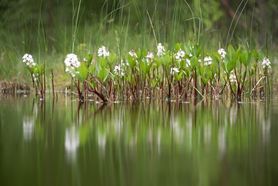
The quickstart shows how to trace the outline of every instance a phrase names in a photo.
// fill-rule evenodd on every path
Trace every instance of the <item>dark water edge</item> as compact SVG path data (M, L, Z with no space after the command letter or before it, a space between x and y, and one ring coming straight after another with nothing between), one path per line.
M278 173L278 154L276 146L278 139L277 121L278 117L278 100L274 98L268 102L246 102L239 104L228 102L199 102L195 105L191 103L174 103L168 104L146 103L142 104L128 103L109 104L104 106L91 101L81 105L67 97L60 96L57 100L47 99L43 102L29 97L0 97L0 185L275 185Z

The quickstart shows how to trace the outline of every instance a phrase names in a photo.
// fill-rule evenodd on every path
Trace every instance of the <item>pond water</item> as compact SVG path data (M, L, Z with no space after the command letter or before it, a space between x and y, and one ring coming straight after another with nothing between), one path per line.
M252 102L237 104L218 102L207 102L176 104L147 103L141 104L122 103L103 106L95 103L90 103L79 105L76 101L64 97L54 100L47 100L44 104L29 97L13 98L2 98L0 100L0 185L5 186L32 186L49 185L53 186L90 185L120 185L133 186L152 185L156 186L171 185L275 185L278 175L278 152L277 148L278 136L278 101L274 100L270 102Z

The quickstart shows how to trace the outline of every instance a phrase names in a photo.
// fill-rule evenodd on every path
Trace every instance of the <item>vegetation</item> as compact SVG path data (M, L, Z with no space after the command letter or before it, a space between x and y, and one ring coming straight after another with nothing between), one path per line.
M209 95L218 99L220 95L228 94L240 101L245 94L256 97L258 93L261 98L267 93L269 94L269 76L271 64L268 58L264 58L256 50L250 51L243 47L236 49L229 45L227 52L222 48L215 52L212 51L208 52L196 45L184 45L178 44L174 50L167 50L160 42L157 47L156 53L144 50L138 51L132 50L125 56L120 57L115 53L110 53L108 49L103 46L99 48L96 56L89 54L82 57L80 62L77 55L73 54L68 54L64 62L65 66L65 72L69 74L77 90L79 99L82 103L86 99L89 92L96 94L103 102L122 100L159 99L167 98L167 100L186 101L190 98L197 98L198 95L202 97ZM43 73L40 66L34 64L31 54L24 54L23 59L31 73L32 81L41 83L43 91L42 79L40 78ZM30 59L25 59L29 56Z
M1 40L0 79L33 83L42 98L46 89L63 88L71 84L76 86L80 101L87 97L87 93L92 92L104 101L144 99L149 97L154 98L163 98L179 100L186 100L191 97L210 95L217 97L221 94L230 94L238 100L242 99L243 95L262 96L269 93L269 70L261 65L263 60L262 51L268 59L272 50L276 48L275 43L278 28L275 23L276 11L277 5L274 0L262 1L233 1L225 0L217 1L177 0L173 1L165 0L148 1L130 0L112 0L100 1L74 0L70 1L54 0L47 1L24 0L2 1L0 5L1 25L0 36ZM66 53L77 54L80 65L77 69L65 68L69 71L78 72L71 82L62 72L64 68L62 62ZM22 63L18 63L22 55L27 52L33 54L38 65L28 69L32 77L32 82L28 81L30 75L24 72ZM148 59L148 50L157 46L159 42L164 43L167 49L164 56L154 55L153 59ZM106 46L113 52L107 57L102 58L93 53L102 45ZM216 52L219 47L227 48L227 58L222 60ZM180 61L174 57L181 49L185 54ZM128 53L131 49L135 49L136 58L132 58ZM207 62L212 64L206 66L204 60L205 56ZM192 65L187 65L187 59ZM175 44L178 40L182 44ZM202 59L202 63L197 62ZM239 46L234 48L230 46Z

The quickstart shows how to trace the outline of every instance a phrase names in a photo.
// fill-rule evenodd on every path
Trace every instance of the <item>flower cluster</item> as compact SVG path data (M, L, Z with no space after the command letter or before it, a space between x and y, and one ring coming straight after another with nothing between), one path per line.
M176 67L172 67L170 70L170 74L173 75L177 74L178 72L179 74L179 69Z
M124 70L124 64L119 64L115 66L113 72L114 70L114 74L118 76L123 77L125 75Z
M160 43L158 43L157 48L157 56L160 57L164 55L165 54L165 50L164 46Z
M269 59L268 58L264 58L262 62L262 66L264 69L271 68L271 63Z
M33 58L31 54L26 53L26 55L25 53L23 57L22 58L23 63L24 63L30 68L31 68L37 65L35 64L37 63L35 63Z
M153 52L148 52L146 58L147 62L151 62L154 58L154 56Z
M221 59L224 59L226 55L226 53L225 49L221 48L218 50L218 53L221 57Z
M175 55L175 59L180 62L181 60L182 62L183 57L184 59L185 53L184 51L180 49Z
M236 75L235 76L234 72L231 72L230 76L229 77L230 82L232 83L236 83L237 82Z
M212 64L212 58L210 56L206 56L204 59L204 65L207 66Z
M103 46L99 48L98 51L98 56L101 57L109 57L110 53L108 50L105 46Z
M137 58L137 55L135 51L134 50L130 50L132 51L129 51L129 55L133 58Z
M65 66L66 66L65 72L69 74L74 78L78 72L76 70L79 66L80 68L80 61L78 59L77 55L76 55L72 53L67 55L65 60L64 61Z

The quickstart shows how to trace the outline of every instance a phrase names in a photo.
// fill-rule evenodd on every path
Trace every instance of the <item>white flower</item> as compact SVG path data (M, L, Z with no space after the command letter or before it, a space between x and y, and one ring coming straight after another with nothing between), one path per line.
M24 54L23 58L22 56L23 63L32 62L30 63L34 62L33 58L31 54L26 54L28 53Z
M65 72L69 74L74 78L78 72L77 73L76 68L80 67L81 64L79 60L78 59L77 55L76 55L72 53L71 54L67 54L66 59L64 61L65 66L66 66Z
M160 43L158 43L157 48L157 56L160 57L164 55L165 54L165 50L164 46Z
M170 70L170 74L173 75L179 73L179 69L175 67L172 67Z
M122 58L121 60L121 63L120 64L124 67L129 67L130 65L128 61L126 59L125 62Z
M32 68L30 67L36 66L36 63L35 63L33 58L31 54L26 53L26 55L25 53L23 57L22 58L23 63L25 63L28 67Z
M80 61L78 59L77 55L76 55L72 53L71 54L67 54L66 59L64 61L65 66L68 67L73 67L78 68L80 65Z
M221 48L218 50L218 54L222 57L220 58L224 59L226 55L226 53L225 49Z
M106 47L104 46L103 46L99 48L98 51L98 56L101 57L107 57L111 54L110 53Z
M175 55L176 60L180 62L184 57L185 56L185 52L184 51L180 49Z
M124 64L121 65L120 63L118 66L117 64L114 68L114 70L113 70L115 75L123 77L125 75L124 70L122 66L124 66Z
M135 51L134 50L130 50L132 51L129 51L129 55L133 58L137 58L137 55Z
M229 77L230 82L232 83L236 83L237 82L236 75L232 72Z
M152 61L154 59L154 55L153 52L148 52L146 57L147 61L148 62Z
M204 65L207 66L212 64L212 58L210 56L206 56L204 59Z
M264 69L267 68L271 68L271 63L269 59L268 58L264 58L262 62L262 66Z

